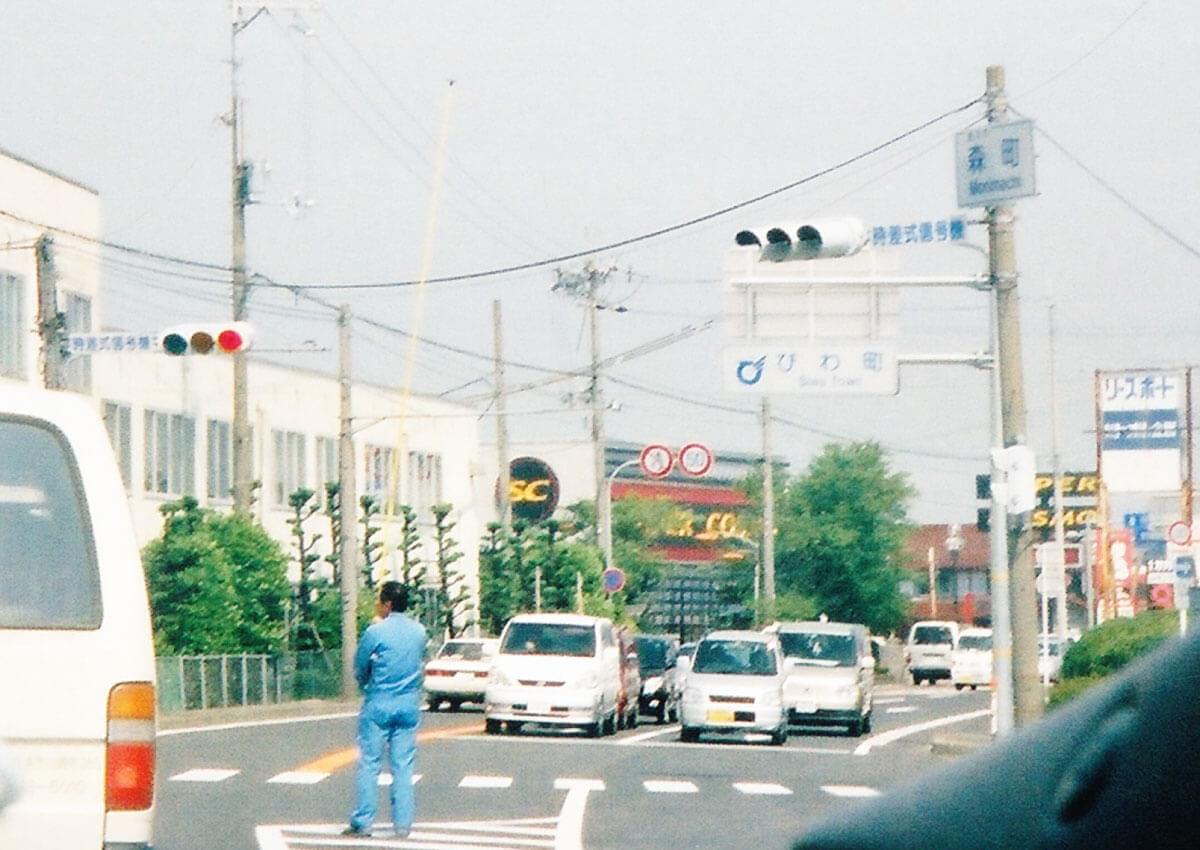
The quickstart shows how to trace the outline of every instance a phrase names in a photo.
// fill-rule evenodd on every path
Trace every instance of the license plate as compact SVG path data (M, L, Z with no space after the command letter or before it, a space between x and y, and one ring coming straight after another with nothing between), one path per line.
M550 713L549 706L548 704L529 703L527 709L531 714L544 715Z
M796 704L795 711L800 714L814 714L818 711L816 701L801 701Z
M734 723L734 712L730 710L709 710L707 713L707 720L711 723Z

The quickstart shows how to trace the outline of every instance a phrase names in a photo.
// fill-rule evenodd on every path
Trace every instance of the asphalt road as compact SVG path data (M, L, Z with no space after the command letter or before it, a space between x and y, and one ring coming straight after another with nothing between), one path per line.
M785 848L806 824L837 805L870 804L870 798L948 761L930 750L931 736L945 732L986 732L989 693L956 692L946 684L935 687L890 686L877 689L874 732L856 740L834 732L796 729L784 748L733 739L680 744L677 726L646 725L595 741L570 733L536 730L517 736L484 736L480 713L425 714L417 763L418 824L408 840L389 839L382 827L373 839L343 839L336 834L345 825L352 798L354 718L346 715L231 724L198 730L174 729L160 734L156 847L160 850L281 850L388 847L416 850L633 850L651 848L722 850L746 847L750 835L757 849Z

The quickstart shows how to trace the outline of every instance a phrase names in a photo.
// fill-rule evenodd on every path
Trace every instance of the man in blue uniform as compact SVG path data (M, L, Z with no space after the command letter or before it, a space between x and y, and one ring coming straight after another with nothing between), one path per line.
M355 675L365 695L359 719L357 738L360 756L356 779L356 805L344 834L370 836L378 805L378 780L386 741L393 779L390 790L393 822L397 837L408 836L414 816L414 797L412 783L416 731L419 724L426 634L423 627L405 614L408 602L408 588L399 582L387 581L381 586L376 608L379 619L364 631L355 656Z

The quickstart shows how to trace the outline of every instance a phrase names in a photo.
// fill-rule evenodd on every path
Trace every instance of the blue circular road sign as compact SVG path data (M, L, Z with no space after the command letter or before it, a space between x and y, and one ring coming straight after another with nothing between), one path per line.
M618 568L609 568L604 571L602 577L602 584L605 591L609 593L614 593L623 589L626 578L624 572Z

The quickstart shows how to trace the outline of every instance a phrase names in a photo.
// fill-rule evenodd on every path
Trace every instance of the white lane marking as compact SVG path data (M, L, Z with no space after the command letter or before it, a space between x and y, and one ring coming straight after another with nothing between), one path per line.
M603 741L572 737L553 738L528 736L512 737L500 737L477 735L467 735L444 739L447 742L473 742L482 741L499 746L508 745L518 746L555 745L568 745L572 747L595 746L623 746L623 740ZM760 744L737 744L724 742L719 745L721 751L742 750L760 753L787 754L798 754L811 753L829 755L851 755L850 749L787 746L781 747L767 747ZM650 740L638 742L637 746L648 748L669 748L673 747L696 748L712 747L711 743L685 743L678 741L658 741Z
M204 732L225 731L229 730L322 721L357 717L359 712L346 712L302 717L280 718L252 721L245 721L175 729L157 730L157 738Z
M886 708L886 713L891 714L913 713L918 710L912 706L897 706L895 707Z
M553 848L557 850L583 850L583 825L585 808L590 789L587 785L581 784L569 790L559 815Z
M381 773L378 778L378 785L382 787L390 787L393 782L393 776L389 773ZM422 779L422 774L413 774L411 778L411 784L415 785Z
M821 790L828 794L839 797L856 798L862 798L875 797L881 795L878 790L866 786L844 785L822 785Z
M276 775L267 780L268 783L306 785L316 784L327 778L331 774L324 772L292 771L287 771Z
M900 703L905 702L907 698L898 696L896 697L877 697L873 699L873 703L877 705Z
M631 745L660 736L668 734L677 734L680 730L679 724L655 729L635 735L619 739L615 743L621 745Z
M784 796L794 794L790 789L778 784L771 783L734 782L733 785L735 789L744 794L749 795L765 795Z
M561 777L555 779L554 786L555 790L565 790L569 791L576 788L583 788L589 791L604 791L607 787L602 780L596 779L565 777Z
M690 781L668 780L647 780L642 783L646 791L652 793L697 793L698 789L696 785Z
M210 783L220 782L235 776L241 772L237 769L197 768L183 772L170 777L169 781L187 782Z
M460 788L485 789L503 789L511 787L513 780L512 776L496 776L468 775L463 777L458 786Z
M875 747L885 746L901 738L932 729L990 715L990 710L984 709L956 715L953 715L898 728L870 737L858 745L853 752L857 756L867 755Z

